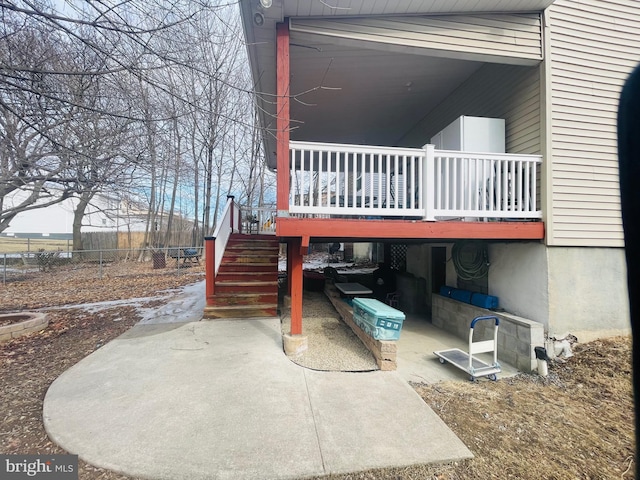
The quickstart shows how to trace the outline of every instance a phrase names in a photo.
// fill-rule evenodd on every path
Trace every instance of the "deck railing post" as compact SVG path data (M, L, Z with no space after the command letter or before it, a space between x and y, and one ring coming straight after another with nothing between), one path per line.
M235 227L234 223L235 219L235 213L234 209L235 205L234 199L234 195L227 195L227 199L228 203L229 201L231 202L230 209L230 222L231 232L233 232Z
M435 221L435 180L436 176L435 167L435 146L432 144L428 144L423 147L425 152L424 167L422 171L422 194L423 204L425 208L425 216L422 220L429 221Z
M205 259L206 301L209 306L215 293L215 237L205 237Z

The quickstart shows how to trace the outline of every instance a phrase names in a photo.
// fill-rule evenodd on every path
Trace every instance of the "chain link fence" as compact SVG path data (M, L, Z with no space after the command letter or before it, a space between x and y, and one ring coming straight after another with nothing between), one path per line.
M108 267L115 265L126 268L127 264L137 271L141 268L151 270L173 271L179 273L195 268L204 268L203 247L170 247L168 248L142 249L108 249L75 251L71 250L46 250L4 253L0 253L0 275L3 284L14 281L21 281L38 276L44 272L59 270L89 269L95 271L96 278L101 278Z

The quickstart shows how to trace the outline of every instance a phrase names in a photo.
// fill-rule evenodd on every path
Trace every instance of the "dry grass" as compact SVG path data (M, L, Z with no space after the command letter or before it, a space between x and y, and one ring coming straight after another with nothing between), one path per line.
M494 479L635 479L635 440L633 428L634 414L631 379L631 342L629 338L619 337L576 346L575 357L553 365L547 378L531 375L523 375L494 382L446 382L430 385L413 385L417 392L473 452L475 459L449 465L437 466L414 466L402 469L379 470L329 477L333 480Z
M630 379L630 343L628 339L619 338L611 340L593 342L578 349L577 355L564 364L558 364L546 380L536 376L521 376L496 383L481 383L470 388L463 384L416 388L422 396L471 449L478 458L465 466L464 478L486 478L488 472L501 472L501 478L538 478L555 479L578 478L601 479L622 478L634 478L629 467L634 460L633 403Z
M0 237L0 252L5 253L18 253L30 251L33 252L37 252L40 248L49 251L66 250L70 248L70 241L66 240L61 240L46 238L47 237L31 239L22 238Z
M204 278L204 263L192 267L176 269L175 262L167 262L167 268L154 270L149 262L145 263L130 261L107 263L100 268L95 264L85 264L61 266L47 272L32 272L26 280L8 282L0 290L0 313L48 307L152 296L160 291L195 282Z

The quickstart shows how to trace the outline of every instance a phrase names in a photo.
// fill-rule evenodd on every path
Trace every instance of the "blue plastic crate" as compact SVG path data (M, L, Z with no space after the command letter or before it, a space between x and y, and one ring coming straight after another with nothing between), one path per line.
M440 289L439 294L442 296L449 297L450 299L453 290L455 289L453 287L445 286L441 286Z
M480 307L488 309L497 309L499 306L499 301L498 297L474 292L467 290L446 286L442 286L439 291L440 295L451 298L458 301L471 304Z
M471 300L472 292L466 290L454 288L451 293L451 297L452 299L466 303L471 303Z
M354 298L352 303L353 309L353 316L355 323L374 339L379 340L398 340L405 317L404 313L381 302L375 299L365 298Z
M497 309L499 305L499 300L497 296L488 295L477 293L473 293L471 296L471 304L484 308L489 309Z

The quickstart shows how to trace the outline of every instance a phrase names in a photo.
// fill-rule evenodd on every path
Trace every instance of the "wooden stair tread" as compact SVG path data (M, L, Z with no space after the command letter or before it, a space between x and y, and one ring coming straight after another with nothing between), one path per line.
M278 307L275 303L266 304L246 305L236 305L224 306L226 305L219 306L215 305L206 307L204 311L230 311L253 310L274 309Z
M271 292L239 292L235 291L231 292L219 292L215 293L213 298L222 298L233 297L246 298L248 299L256 297L261 296L277 295L277 289L275 289Z
M226 263L224 262L220 265L222 266L257 266L277 266L277 264L276 263L264 262L230 262Z
M216 286L214 295L210 297L204 311L204 318L208 319L225 318L271 316L277 315L278 301L278 274L279 240L240 234L232 234L225 250L216 279Z

